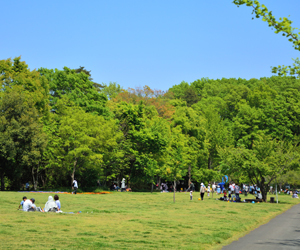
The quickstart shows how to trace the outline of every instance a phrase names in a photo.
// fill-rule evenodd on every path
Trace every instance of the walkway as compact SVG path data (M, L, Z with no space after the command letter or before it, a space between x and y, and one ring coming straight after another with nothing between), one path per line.
M231 244L222 248L222 250L261 250L259 249L268 250L289 250L300 249L300 204L294 206L282 214L279 215L266 224L259 227L237 241L232 242Z

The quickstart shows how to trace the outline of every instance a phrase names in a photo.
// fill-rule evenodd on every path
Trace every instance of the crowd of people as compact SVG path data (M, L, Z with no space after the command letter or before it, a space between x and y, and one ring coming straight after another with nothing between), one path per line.
M24 196L20 204L18 209L20 209L21 206L22 208L22 210L26 212L32 212L36 211L41 212L62 212L61 209L61 204L58 195L54 195L54 198L51 196L48 197L48 201L45 204L44 208L38 207L35 204L35 199L33 198L29 199L28 200L26 196Z

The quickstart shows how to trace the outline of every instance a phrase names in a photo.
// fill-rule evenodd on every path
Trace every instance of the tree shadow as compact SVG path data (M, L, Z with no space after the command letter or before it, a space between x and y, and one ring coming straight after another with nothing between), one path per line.
M280 245L284 247L299 247L300 245L300 239L289 239L285 240L275 240L271 242L265 242L257 243L255 244L268 245L278 245L276 246ZM300 231L300 230L296 230L296 231Z

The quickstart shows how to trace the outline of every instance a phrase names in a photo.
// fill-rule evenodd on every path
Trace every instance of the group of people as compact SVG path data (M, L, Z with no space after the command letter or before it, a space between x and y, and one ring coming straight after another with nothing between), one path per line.
M128 186L125 185L125 178L123 178L121 182L121 189L114 181L110 187L111 192L112 191L116 190L117 192L120 188L121 192L126 191L131 191L131 189L126 187Z
M48 200L45 205L44 208L38 207L35 204L35 199L33 198L29 199L28 200L26 196L24 196L20 204L18 210L22 205L22 210L26 212L32 212L36 211L43 212L57 212L61 211L61 203L60 203L58 195L54 195L54 200L52 196L48 196Z

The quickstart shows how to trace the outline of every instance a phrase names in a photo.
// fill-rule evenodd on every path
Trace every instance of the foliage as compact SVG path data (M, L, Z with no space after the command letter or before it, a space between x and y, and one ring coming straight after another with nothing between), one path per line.
M262 136L253 141L252 149L248 149L244 147L238 147L236 148L232 147L221 149L219 149L222 161L221 165L221 169L223 173L229 174L240 183L246 182L256 184L260 187L263 198L266 202L268 187L271 182L288 171L299 168L299 153L294 145L273 139L268 136Z
M260 4L259 1L247 0L235 0L232 2L238 6L246 4L248 6L253 8L252 14L254 13L256 18L262 17L262 20L268 23L269 27L274 28L276 34L282 33L282 37L283 36L287 37L289 42L292 42L293 46L295 50L300 51L300 33L298 28L292 28L292 21L286 17L280 18L277 21L275 17L268 9L264 4ZM281 76L292 75L296 75L300 78L300 69L299 58L295 58L297 59L293 59L295 63L291 66L284 66L284 65L272 68L272 73L277 73Z

